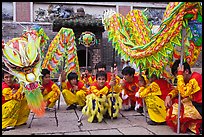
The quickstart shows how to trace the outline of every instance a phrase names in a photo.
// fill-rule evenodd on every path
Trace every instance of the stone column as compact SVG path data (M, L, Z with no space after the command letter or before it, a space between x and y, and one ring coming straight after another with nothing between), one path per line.
M30 22L31 20L30 14L31 10L30 6L30 2L16 2L16 22Z
M126 16L131 9L131 7L129 6L119 5L118 7L119 13L123 15L124 16Z

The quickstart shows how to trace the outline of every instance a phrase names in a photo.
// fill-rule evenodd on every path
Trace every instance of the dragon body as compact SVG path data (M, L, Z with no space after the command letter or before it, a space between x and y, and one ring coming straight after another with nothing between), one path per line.
M173 60L180 58L180 51L182 43L182 29L185 28L186 30L186 36L183 36L185 41L185 60L192 66L196 61L202 48L202 25L201 27L202 19L202 8L199 2L170 2L166 8L162 22L158 28L158 32L153 35L151 30L151 26L148 21L148 19L144 12L140 10L131 10L125 17L120 14L113 11L108 11L104 12L103 19L103 23L105 28L108 32L108 40L112 42L112 46L117 50L118 54L123 56L126 60L130 60L131 63L135 62L136 67L140 67L142 71L148 69L150 75L155 74L158 76L162 75L169 78L172 78L167 67L172 65ZM191 22L196 22L196 24Z
M76 46L74 33L72 29L66 28L61 28L57 35L55 37L50 44L46 55L42 65L42 68L47 68L54 74L59 72L59 66L62 66L62 62L66 63L64 67L66 72L68 72L67 74L73 71L76 72L80 77L79 65Z

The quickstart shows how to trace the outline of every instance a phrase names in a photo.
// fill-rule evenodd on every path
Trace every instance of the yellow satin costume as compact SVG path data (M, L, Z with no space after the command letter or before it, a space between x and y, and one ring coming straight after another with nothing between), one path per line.
M87 93L87 89L81 81L78 81L78 90L76 91L72 91L72 87L70 83L68 81L66 82L62 82L62 94L64 98L67 105L69 106L73 104L77 104L82 107L85 106L86 97Z
M22 94L23 88L21 85L20 87L17 91L17 92L13 94L11 88L7 86L4 89L2 83L2 97L4 97L5 101L2 105L2 129L11 126L9 127L13 127L21 125L25 123L28 119L30 112L30 110L27 104L27 101L23 93Z
M166 109L164 101L165 98L168 93L172 88L173 87L169 84L163 79L158 79L154 81L148 86L146 87L140 87L139 91L139 97L144 98L147 107L148 113L149 115L151 120L158 123L161 123L166 121Z
M168 95L171 97L173 104L167 111L167 115L166 120L167 123L173 130L175 132L177 131L177 127L178 103L178 91L180 91L181 99L180 121L180 132L185 133L187 129L189 129L196 134L199 134L199 130L200 126L202 123L202 116L195 107L192 103L192 101L202 104L202 76L196 72L194 72L191 76L191 77L188 83L186 85L184 82L183 75L179 75L179 73L177 77L178 80L176 89L171 91Z
M60 90L58 86L52 81L50 80L48 84L44 85L43 84L44 90L43 92L42 92L44 100L47 102L47 107L49 108L53 108L56 102L59 98L60 94Z

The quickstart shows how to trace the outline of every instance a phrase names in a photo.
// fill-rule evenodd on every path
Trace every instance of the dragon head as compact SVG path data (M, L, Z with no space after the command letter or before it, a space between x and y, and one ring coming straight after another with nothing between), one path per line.
M27 90L32 90L37 88L38 87L39 77L41 74L41 64L40 47L40 43L41 37L34 37L28 33L27 38L23 37L14 38L6 43L5 44L3 40L2 43L2 50L3 56L2 54L2 59L4 63L9 69L10 73L17 77L20 84L22 82Z

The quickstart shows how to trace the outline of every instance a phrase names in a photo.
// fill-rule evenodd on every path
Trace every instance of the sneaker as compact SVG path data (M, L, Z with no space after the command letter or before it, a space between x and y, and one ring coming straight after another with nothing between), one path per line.
M139 113L143 113L143 107L139 107L136 111Z
M15 129L15 127L9 126L7 127L2 129L2 131L7 131Z
M67 110L71 110L77 108L76 105L73 104L69 106L65 109Z

